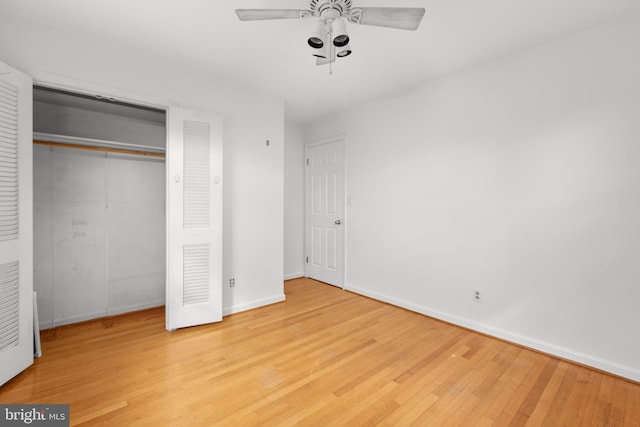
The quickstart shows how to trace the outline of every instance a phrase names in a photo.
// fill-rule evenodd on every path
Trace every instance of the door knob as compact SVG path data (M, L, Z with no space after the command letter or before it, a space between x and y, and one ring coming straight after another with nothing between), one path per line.
M339 219L335 221L334 224L339 225L341 224L341 219L340 221Z

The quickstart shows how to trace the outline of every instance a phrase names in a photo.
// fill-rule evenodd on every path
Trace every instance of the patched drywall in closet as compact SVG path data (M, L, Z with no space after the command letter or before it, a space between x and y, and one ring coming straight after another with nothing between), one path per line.
M46 328L165 304L165 163L162 155L165 144L165 112L118 102L109 98L82 96L44 88L34 88L34 168L34 288L37 292L40 327ZM129 154L124 151L138 151L145 154Z

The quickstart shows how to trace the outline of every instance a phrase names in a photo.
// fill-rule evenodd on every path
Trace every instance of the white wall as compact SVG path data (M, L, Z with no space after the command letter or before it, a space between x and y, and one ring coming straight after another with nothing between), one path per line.
M188 108L198 108L222 113L224 122L224 213L223 244L224 250L223 283L227 284L230 277L237 279L235 288L224 287L223 308L225 314L283 300L283 186L284 106L282 100L257 94L227 85L210 72L198 71L197 64L187 64L146 51L137 51L128 46L113 46L109 40L82 39L50 28L27 26L0 18L0 59L32 75L51 74L70 78L77 82L103 86L148 98L168 100ZM268 148L265 143L267 139L271 142Z
M284 176L284 276L285 280L304 276L305 272L304 263L304 193L305 189L304 172L304 154L303 127L297 123L287 120L285 124Z
M165 174L164 159L34 145L34 290L38 292L39 326L44 329L98 317L163 305L165 298Z
M346 131L348 194L353 204L348 210L347 237L348 289L640 381L640 342L637 330L640 320L640 263L637 258L640 251L640 61L640 15L635 15L558 39L429 83L410 93L364 105L346 112L339 120L328 119L307 129L308 140ZM484 302L472 302L472 289L480 289Z

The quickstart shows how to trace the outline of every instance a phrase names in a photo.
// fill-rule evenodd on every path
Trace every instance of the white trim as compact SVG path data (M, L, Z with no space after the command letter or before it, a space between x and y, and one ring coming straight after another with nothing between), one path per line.
M136 105L149 107L163 110L167 110L169 106L178 105L178 101L171 101L167 99L147 96L139 93L103 85L97 83L64 76L45 72L36 71L31 74L34 81L34 85L88 95L100 95L105 98L113 98L118 101Z
M33 318L34 340L34 357L42 357L41 341L40 332L40 327L38 310L37 299L37 292L33 290Z
M309 147L313 147L322 145L334 142L344 141L346 137L346 133L343 132L332 136L320 139L304 142L305 148L305 158L306 156L306 148Z
M304 272L297 272L299 273L288 274L284 275L284 281L289 280L306 277Z
M570 349L552 344L488 325L476 322L469 319L449 314L373 291L355 286L349 285L344 289L358 294L412 311L459 326L466 328L554 356L569 360L623 377L627 378L633 381L640 382L640 370Z
M157 300L149 302L106 310L101 312L82 315L52 321L40 321L39 324L41 330L50 329L57 327L86 321L114 316L148 309L158 307L165 306L165 300Z
M344 180L343 205L343 226L344 230L343 249L343 284L342 289L346 291L347 281L347 272L348 268L347 261L348 237L349 221L349 214L348 212L350 207L347 202L348 200L348 169L347 164L348 158L346 133L339 134L342 138L343 150L343 176Z
M223 316L225 316L246 311L257 308L259 308L276 303L282 302L286 300L286 296L283 294L260 300L252 301L247 303L235 305L230 307L223 307Z

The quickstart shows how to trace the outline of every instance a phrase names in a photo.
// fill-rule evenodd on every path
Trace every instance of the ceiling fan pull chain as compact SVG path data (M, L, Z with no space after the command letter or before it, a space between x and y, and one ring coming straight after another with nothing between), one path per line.
M331 76L333 73L332 67L333 63L332 58L333 60L333 49L334 49L332 41L332 27L328 26L329 29L328 34L329 54L329 75Z

